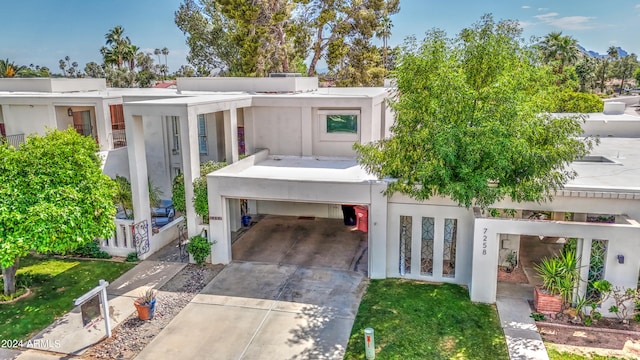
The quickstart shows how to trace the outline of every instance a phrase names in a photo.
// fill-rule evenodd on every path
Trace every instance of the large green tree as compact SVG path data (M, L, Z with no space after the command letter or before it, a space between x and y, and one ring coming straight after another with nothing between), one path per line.
M97 155L98 147L92 138L79 135L74 129L62 130L51 130L44 136L31 136L17 149L4 142L0 144L0 235L0 265L3 271L5 295L15 293L15 275L20 259L30 253L65 253L96 238L110 237L114 229L115 206L113 200L115 192L113 181L101 171L101 158Z
M616 78L620 80L619 92L622 93L626 81L633 77L636 69L639 66L637 56L633 53L619 59L612 64L611 71L612 75Z
M187 35L187 43L190 49L188 60L202 76L217 73L235 76L265 76L272 72L287 72L304 70L310 76L315 76L318 62L324 58L332 72L346 81L355 80L347 85L371 85L378 80L377 73L384 73L384 64L379 49L371 43L376 34L386 40L390 34L391 24L388 16L399 12L399 0L257 0L249 2L242 0L184 0L175 16L176 25ZM303 60L309 58L310 63L308 69L301 65Z
M578 118L555 118L547 112L559 88L554 85L555 79L548 66L539 66L531 60L534 56L520 39L521 30L515 21L494 22L491 15L485 15L480 22L464 30L456 38L448 38L442 31L432 30L420 45L408 45L400 56L397 72L397 89L391 101L396 117L392 137L371 144L355 145L360 163L374 175L397 179L389 184L388 193L401 192L421 201L434 196L448 196L461 205L487 207L507 196L516 201L543 201L576 175L567 166L574 158L586 155L592 146L592 140L579 138L581 130Z

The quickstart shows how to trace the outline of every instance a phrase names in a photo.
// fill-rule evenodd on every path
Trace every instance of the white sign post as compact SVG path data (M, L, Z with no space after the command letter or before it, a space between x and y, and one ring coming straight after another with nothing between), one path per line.
M78 298L73 301L75 306L81 305L95 297L96 295L100 295L100 302L102 306L104 320L105 322L105 329L107 337L111 337L111 330L107 294L106 289L109 284L107 281L101 279L98 286L90 290Z
M365 355L367 360L371 360L375 359L375 350L374 333L374 329L372 328L365 328L364 332L365 342Z

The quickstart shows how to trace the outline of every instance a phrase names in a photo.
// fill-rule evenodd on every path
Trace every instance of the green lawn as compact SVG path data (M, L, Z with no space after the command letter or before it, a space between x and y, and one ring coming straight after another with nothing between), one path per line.
M364 359L364 328L371 327L375 329L376 359L508 359L507 347L495 308L489 305L472 303L469 299L468 290L459 286L448 284L439 285L392 279L372 280L359 308L346 353L345 359Z
M17 275L17 286L27 285L34 293L27 298L11 304L0 304L0 339L20 339L25 340L50 324L57 318L61 316L73 308L73 300L97 285L100 278L111 282L136 264L96 260L72 260L53 258L40 258L28 257L21 259Z
M567 352L561 352L554 348L552 344L545 343L550 360L621 360L632 359L630 358L624 358L608 356L604 356L593 353L587 355L583 355L575 354Z

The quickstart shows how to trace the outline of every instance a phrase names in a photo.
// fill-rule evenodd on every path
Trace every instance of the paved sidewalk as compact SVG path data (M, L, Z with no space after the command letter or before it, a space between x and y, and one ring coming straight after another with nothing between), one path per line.
M534 320L530 316L532 311L528 302L533 297L533 286L526 284L498 283L498 292L496 304L502 328L505 334L510 360L548 360L549 358L545 347Z
M29 360L41 359L46 360L68 358L68 355L80 355L91 346L101 340L106 335L103 320L88 328L83 328L80 308L76 307L71 311L32 338L30 350L18 351L0 349L0 360L8 359ZM147 287L160 288L181 270L187 264L145 260L111 283L107 289L112 329L136 311L132 301Z

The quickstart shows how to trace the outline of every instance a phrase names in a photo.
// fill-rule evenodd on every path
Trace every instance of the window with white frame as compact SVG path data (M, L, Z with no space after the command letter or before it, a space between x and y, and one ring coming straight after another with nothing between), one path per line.
M360 121L360 110L319 110L318 115L320 130L320 141L359 141Z
M172 153L175 155L179 154L180 147L179 130L179 118L176 116L170 116L171 122L172 146L173 144Z
M207 140L206 121L205 116L204 114L199 114L198 117L198 129L199 149L199 153L202 155L207 155L208 153Z

